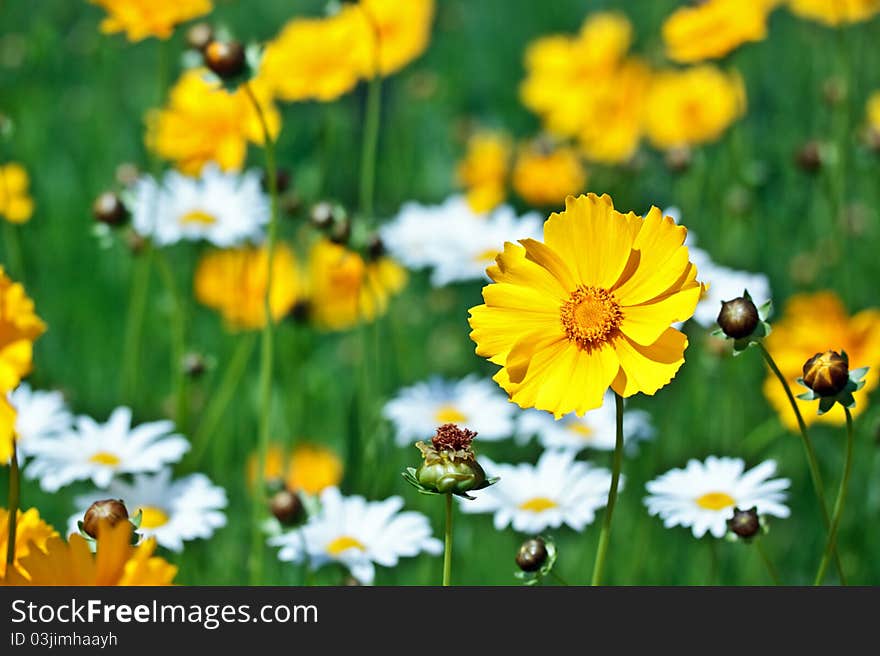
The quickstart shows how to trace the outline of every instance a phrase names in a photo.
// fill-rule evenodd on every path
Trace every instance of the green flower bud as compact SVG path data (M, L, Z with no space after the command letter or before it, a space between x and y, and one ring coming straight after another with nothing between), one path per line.
M439 427L430 444L419 442L414 445L422 452L423 462L417 469L409 468L405 476L409 482L426 494L455 494L469 498L466 492L482 489L494 483L498 479L488 479L484 470L476 460L471 444L476 433L466 429L461 429L453 424L446 424Z

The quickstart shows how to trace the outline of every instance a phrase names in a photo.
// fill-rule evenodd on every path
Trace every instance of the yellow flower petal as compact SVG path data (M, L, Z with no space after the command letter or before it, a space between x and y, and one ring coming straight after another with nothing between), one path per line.
M668 327L658 340L649 346L641 346L624 337L614 342L614 347L620 363L620 370L611 388L622 396L627 397L639 392L651 395L670 382L684 362L683 354L688 344L687 338L683 333Z

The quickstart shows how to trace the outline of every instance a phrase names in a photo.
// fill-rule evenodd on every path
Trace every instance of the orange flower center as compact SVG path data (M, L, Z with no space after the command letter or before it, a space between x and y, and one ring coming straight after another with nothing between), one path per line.
M184 225L191 225L210 226L217 222L217 218L201 210L195 210L190 212L189 212L180 218L180 223Z
M696 500L697 505L705 509L718 511L735 505L735 501L729 494L722 492L710 492L700 496Z
M350 549L356 549L360 551L365 551L366 549L362 542L351 536L344 535L339 537L338 537L329 543L326 548L328 555L336 557Z
M544 497L535 497L524 502L519 505L519 509L522 510L534 512L542 512L557 507L557 503L551 499Z
M570 299L562 305L560 313L562 323L567 337L582 349L587 350L601 346L616 334L623 316L620 306L613 294L607 290L595 287L581 287L572 292Z
M94 454L89 458L90 462L97 464L109 466L117 466L121 461L119 457L112 453L103 451Z

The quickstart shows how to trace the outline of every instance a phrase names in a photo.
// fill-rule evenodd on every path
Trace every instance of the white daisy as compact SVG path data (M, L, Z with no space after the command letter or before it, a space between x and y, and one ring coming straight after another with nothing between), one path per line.
M22 383L9 394L7 399L16 410L15 430L17 434L17 449L22 456L29 456L36 443L44 439L51 439L71 428L73 421L72 415L67 407L61 392L32 390L28 383Z
M606 505L612 475L608 470L595 467L585 462L574 460L574 451L547 450L543 453L536 464L496 464L487 458L481 458L481 463L489 476L500 477L499 481L490 487L471 493L476 500L462 500L460 505L464 513L494 513L494 527L500 531L509 525L519 532L536 534L548 528L557 528L564 524L579 532L594 520L596 510Z
M394 258L413 270L432 268L431 284L439 287L454 282L485 278L485 268L493 263L503 242L533 237L540 237L542 221L536 212L518 218L510 206L502 206L487 214L474 212L463 196L457 195L449 198L440 205L427 206L412 202L404 204L396 217L381 228L380 233L384 246Z
M517 423L517 434L521 441L525 441L535 434L545 449L569 449L577 452L588 448L605 451L613 451L616 441L616 415L613 395L609 391L606 395L602 406L579 417L574 413L565 416L559 420L555 420L553 414L544 411L531 409L521 413ZM638 441L652 438L654 433L649 414L642 410L628 410L623 417L624 445L629 452L633 452Z
M482 441L493 441L510 437L514 430L514 415L517 409L491 380L482 379L476 375L470 375L458 381L448 381L438 377L401 389L396 396L384 406L383 415L395 425L397 445L401 446L412 445L414 441L429 439L440 424L452 423L476 431Z
M68 527L69 533L78 533L78 524L88 507L96 500L104 498L117 498L123 501L132 517L142 511L142 518L139 533L145 538L154 537L159 545L177 552L182 551L184 541L210 538L215 530L226 525L226 516L222 510L227 506L227 495L223 488L213 485L206 475L197 473L172 481L170 468L166 468L155 474L137 474L131 484L115 479L106 490L99 490L77 497L76 504L82 510L70 517Z
M393 568L401 557L412 557L424 552L434 555L441 554L443 544L433 536L427 516L413 511L400 512L405 501L397 495L380 502L369 502L360 496L343 497L338 488L330 487L321 492L321 511L311 517L302 528L269 539L269 545L280 546L279 558L283 561L299 562L308 561L313 571L330 562L338 562L344 565L356 579L369 586L375 578L375 564Z
M685 469L674 469L647 483L646 489L651 494L644 499L650 514L660 516L667 528L677 526L691 527L694 537L701 538L707 531L717 538L723 537L727 531L727 520L732 517L734 506L745 510L756 506L759 515L770 515L783 518L789 516L789 510L783 503L786 497L784 491L791 484L788 479L769 479L776 471L776 463L770 459L744 473L745 464L742 459L710 456L703 462L691 459Z
M220 247L236 246L246 241L260 241L269 218L269 204L261 185L260 174L254 171L242 173L222 172L212 163L203 168L200 178L192 178L173 171L166 173L160 184L150 176L141 177L133 186L132 219L133 227L141 235L151 237L158 246L170 245L182 240L206 240Z
M88 416L77 416L74 428L51 439L39 440L32 449L33 459L24 472L29 479L40 479L40 486L49 493L78 480L90 479L98 488L106 488L117 474L159 471L165 465L177 462L191 446L183 436L172 433L174 426L171 421L155 421L131 428L131 410L125 406L114 410L106 423L100 424Z

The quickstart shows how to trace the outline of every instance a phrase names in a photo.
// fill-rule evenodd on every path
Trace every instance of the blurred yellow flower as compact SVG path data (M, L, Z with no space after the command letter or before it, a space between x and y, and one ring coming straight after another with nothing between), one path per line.
M376 57L372 50L373 37L378 31L379 43L378 57L380 74L386 76L395 73L425 52L429 42L435 7L434 0L408 0L404 3L397 0L360 0L358 7L352 6L347 11L362 11L369 17L368 26L370 33L369 48L371 53L370 70L372 71Z
M213 8L211 0L90 0L90 2L103 8L109 14L101 23L100 28L103 33L125 32L129 41L138 41L150 37L166 39L172 35L174 27L178 24L209 13Z
M568 196L581 192L586 182L587 174L583 164L578 155L572 148L565 146L557 146L539 139L519 147L512 175L512 185L519 196L528 203L537 206L557 205Z
M315 100L325 102L331 101L352 90L370 70L371 37L366 32L363 15L354 7L348 7L335 15L323 18L297 18L288 22L277 37L267 45L257 78L280 99L286 101Z
M866 108L867 120L869 128L878 135L880 135L880 91L875 91L868 99Z
M631 42L632 30L630 23L623 15L612 12L601 12L586 17L578 36L553 35L540 38L530 44L525 53L526 76L520 87L520 96L524 106L542 118L546 130L561 136L575 136L591 119L585 108L597 81L613 76L625 56Z
M288 452L277 445L272 445L267 452L264 470L264 479L268 482L283 482L290 491L299 491L312 495L318 495L324 488L336 486L341 482L343 473L343 463L334 450L316 444L300 444ZM248 460L248 481L252 487L256 480L258 455L254 452Z
M161 157L173 161L179 170L190 175L197 175L206 163L214 161L224 170L240 170L244 164L248 142L263 144L263 134L257 113L243 88L230 93L221 87L219 81L208 79L206 69L191 69L183 74L171 90L167 104L164 108L151 111L147 117L146 145ZM263 82L252 80L250 84L266 117L270 133L274 138L280 130L281 118Z
M34 204L28 190L29 184L29 175L22 165L14 162L0 165L0 216L13 223L23 223L29 220L33 214Z
M202 257L197 267L194 278L195 296L199 302L219 312L231 329L238 330L258 329L264 326L266 320L264 303L268 273L268 252L265 247L244 246L239 248L211 251ZM272 283L270 302L272 317L276 322L287 315L301 296L302 284L295 254L286 244L276 244L273 258Z
M3 392L0 395L0 464L5 464L11 461L16 436L15 431L17 412L8 399L7 393Z
M584 122L577 134L583 153L591 161L610 165L624 163L630 160L637 150L642 134L643 116L651 79L651 72L647 65L634 57L622 63L614 76L600 79L593 86L591 92L585 100L586 114L591 119Z
M311 248L309 260L309 306L310 318L318 327L330 330L343 330L351 327L363 320L369 322L386 311L390 297L402 289L408 279L405 270L393 260L384 256L367 262L357 253L341 245L322 239Z
M155 586L170 585L177 573L177 568L161 558L152 556L157 542L152 538L136 546L131 545L132 525L128 522L121 522L114 526L105 523L99 528L96 554L92 553L87 541L78 534L71 535L68 543L59 537L48 538L43 549L33 550L21 559L18 567L7 574L0 584L18 586Z
M645 111L645 130L647 138L657 147L663 149L699 145L717 140L729 126L745 112L745 90L740 76L735 72L727 73L711 65L702 65L686 69L655 73L648 96Z
M812 356L830 349L838 351L845 350L852 368L869 366L865 387L854 394L856 405L852 414L859 414L866 408L870 391L877 387L880 376L880 309L871 308L850 316L836 294L830 290L816 293L795 295L787 303L782 317L774 323L772 333L765 339L765 345L794 391L800 387L795 381L803 375L803 365ZM769 370L763 388L765 395L779 415L784 425L793 431L797 431L797 422L783 389L774 375ZM799 407L806 423L820 422L842 425L846 422L843 410L838 404L825 415L817 416L815 403L798 400Z
M509 170L512 146L507 135L497 132L481 131L472 135L468 141L464 158L458 164L456 170L457 181L466 191L466 197L471 208L478 213L488 212L503 202L506 196L506 181Z
M508 242L487 275L495 282L483 287L484 304L470 309L471 336L479 355L502 367L493 378L521 408L533 407L553 412L557 419L571 411L580 415L601 405L608 386L625 398L640 392L651 395L672 380L683 361L688 338L670 325L691 317L703 289L684 243L687 230L652 206L645 218L616 211L609 196L591 195L567 198L565 212L552 214L544 225L544 242L522 239L519 246Z
M663 23L662 32L668 58L681 63L691 63L723 57L744 43L761 41L766 37L768 16L781 0L708 0L692 6L683 6L672 13Z
M788 4L791 11L800 17L820 22L832 27L846 24L859 22L868 20L880 12L880 0L788 0Z
M13 565L21 575L27 576L27 572L21 567L20 561L30 553L33 548L45 551L47 539L59 536L55 529L40 518L39 511L35 508L31 508L24 512L18 510L17 515L15 550L15 560ZM8 545L9 521L9 511L5 508L0 508L0 562L0 580L4 577L7 569L6 556Z

